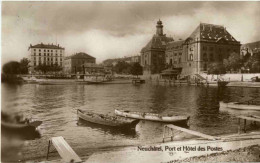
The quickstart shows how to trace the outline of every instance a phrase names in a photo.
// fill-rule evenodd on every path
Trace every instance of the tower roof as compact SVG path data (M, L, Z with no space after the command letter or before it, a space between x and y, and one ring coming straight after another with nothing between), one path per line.
M173 38L171 37L166 37L165 35L161 36L154 35L152 38L147 44L144 48L142 48L141 52L143 52L153 49L161 50L165 50L166 48L166 44L171 41L173 41Z

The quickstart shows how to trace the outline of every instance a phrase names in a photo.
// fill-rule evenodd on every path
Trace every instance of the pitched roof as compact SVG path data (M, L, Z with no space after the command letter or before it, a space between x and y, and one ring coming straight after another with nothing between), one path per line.
M45 44L41 43L42 44L30 45L29 49L32 48L38 48L53 49L66 49L64 48L60 46L59 47L59 43L58 45L49 44Z
M83 52L78 52L80 53L77 53L73 55L66 57L66 59L87 59L91 58L95 59L95 57L90 56L90 55Z
M167 45L166 49L169 50L174 49L178 50L176 49L182 49L183 46L182 46L185 41L183 40L179 40L181 41L172 41L167 43Z
M188 38L188 39L192 39L194 40L198 38L200 41L217 42L223 39L227 42L234 43L241 43L235 39L226 29L224 26L209 24L204 23L200 23L199 25L192 33Z
M167 37L164 35L162 36L154 35L152 38L144 48L142 48L141 52L144 52L148 50L154 49L165 50L166 48L166 44L171 41L173 41L173 38L171 37Z

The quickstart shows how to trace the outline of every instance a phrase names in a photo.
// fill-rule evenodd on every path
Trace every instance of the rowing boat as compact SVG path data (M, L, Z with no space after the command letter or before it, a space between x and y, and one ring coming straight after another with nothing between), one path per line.
M173 122L186 123L187 125L189 118L189 116L181 116L177 115L169 116L162 116L158 114L150 113L139 112L135 112L120 110L115 109L115 114L120 116L132 118L136 119L140 119L153 121L166 122Z
M223 107L228 108L234 109L245 110L255 110L260 111L260 105L248 104L244 103L234 102L225 103L221 101L220 104L220 108L225 108Z
M34 130L43 123L41 122L43 121L34 121L26 123L15 123L7 122L2 120L1 123L1 127L4 129L16 131L32 130Z
M78 118L92 123L109 126L114 127L123 127L136 128L134 127L138 124L139 120L135 120L127 118L121 117L112 116L108 115L99 114L91 112L80 110L82 109L78 109L77 112Z

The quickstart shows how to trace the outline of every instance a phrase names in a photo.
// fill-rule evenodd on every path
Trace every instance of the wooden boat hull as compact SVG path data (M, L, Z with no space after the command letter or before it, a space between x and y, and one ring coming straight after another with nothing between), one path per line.
M132 118L137 119L148 120L152 121L165 122L170 123L174 122L183 123L187 124L189 119L189 116L170 116L172 117L164 116L160 117L158 114L148 113L133 112L129 112L121 110L117 110L116 108L115 113L115 114L120 116Z
M78 118L92 123L109 126L112 127L125 127L136 128L134 127L138 124L139 120L135 120L127 118L119 117L110 116L99 114L97 114L89 112L85 112L79 109L77 111Z
M240 103L232 102L228 103L220 102L220 107L224 107L233 109L244 110L253 110L260 111L260 106L256 105L238 104Z
M24 124L10 123L3 121L1 121L1 126L3 129L15 131L24 131L29 130L31 131L36 129L36 128L42 124L42 121L35 121L31 122L28 124Z

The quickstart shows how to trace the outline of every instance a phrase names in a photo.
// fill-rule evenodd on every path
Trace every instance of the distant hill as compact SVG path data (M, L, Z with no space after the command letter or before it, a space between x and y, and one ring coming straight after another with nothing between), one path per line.
M251 50L255 49L256 47L257 49L260 48L260 41L256 41L258 42L247 43L242 45L242 49L247 48Z

